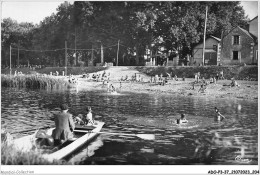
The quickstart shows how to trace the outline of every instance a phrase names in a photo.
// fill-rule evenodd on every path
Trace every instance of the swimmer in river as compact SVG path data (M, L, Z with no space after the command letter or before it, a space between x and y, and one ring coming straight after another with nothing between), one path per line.
M185 114L181 114L181 118L179 119L177 119L177 124L188 123L188 121L185 117Z
M219 112L219 111L217 107L215 107L216 116L215 117L215 121L221 121L226 118Z

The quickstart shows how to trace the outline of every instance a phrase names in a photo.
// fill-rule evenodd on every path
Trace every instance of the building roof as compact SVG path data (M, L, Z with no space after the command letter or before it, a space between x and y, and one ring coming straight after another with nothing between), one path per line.
M255 17L248 22L250 22L256 19L257 18L259 17L257 16Z
M231 33L234 29L238 28L239 29L249 37L253 40L255 41L255 37L251 36L253 35L249 33L250 32L238 26L236 27L235 27L226 34L223 38L227 36L227 34L228 36L230 32Z
M206 38L206 40L210 38L212 38L219 42L221 41L221 39L211 35L210 36ZM199 45L203 43L204 42L200 42L193 47L194 48Z
M210 37L220 42L222 40L219 38L215 37L211 35Z
M254 39L250 33L248 33L250 32L238 26L239 29L241 30L247 35L253 39Z

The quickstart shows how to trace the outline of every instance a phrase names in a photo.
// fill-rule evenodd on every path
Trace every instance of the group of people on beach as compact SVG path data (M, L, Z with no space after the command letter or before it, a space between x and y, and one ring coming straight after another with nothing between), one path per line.
M74 76L70 75L69 78L68 82L74 84L76 84L78 81Z
M143 82L144 81L140 74L138 76L137 73L136 73L130 77L128 75L122 76L121 77L119 80L120 81L126 81L139 82Z
M212 76L209 78L209 82L206 81L204 77L201 78L201 82L200 89L199 88L198 92L202 92L202 93L206 92L207 87L209 84L213 84L216 85L218 80L222 80L226 79L224 77L223 69L222 72L221 70L219 75L217 72L216 76ZM199 83L200 77L200 72L196 73L195 74L195 81L192 83L193 87L193 91L194 89L195 83ZM239 86L237 82L234 78L231 78L231 83L227 86L234 87Z

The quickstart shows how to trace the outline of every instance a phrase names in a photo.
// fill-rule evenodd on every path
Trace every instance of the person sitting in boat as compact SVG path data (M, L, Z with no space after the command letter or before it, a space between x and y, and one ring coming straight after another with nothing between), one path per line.
M215 121L221 121L226 118L219 112L219 111L217 107L215 107L216 116L215 117Z
M56 126L52 133L52 136L54 140L54 145L59 145L65 141L71 138L73 138L73 133L72 133L75 128L75 125L73 121L72 114L68 113L68 107L66 104L63 104L60 106L61 110L62 111L54 116L55 126Z
M84 116L81 114L79 114L75 119L77 124L78 123L82 125L94 125L94 121L92 117L92 113L91 113L92 111L90 106L88 106L86 110L87 111L87 115L85 116Z
M188 121L185 117L185 114L181 114L181 118L179 119L177 119L177 124L188 123Z

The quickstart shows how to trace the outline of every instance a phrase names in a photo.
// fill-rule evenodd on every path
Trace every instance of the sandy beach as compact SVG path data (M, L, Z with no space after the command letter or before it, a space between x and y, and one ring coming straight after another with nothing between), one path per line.
M178 78L178 81L174 80L169 80L168 83L163 86L155 83L150 83L150 77L146 75L141 73L134 69L130 69L126 67L111 67L105 72L110 73L110 83L112 83L118 92L122 91L127 91L135 93L163 94L167 94L171 95L178 94L186 96L206 97L223 98L236 98L243 99L258 100L258 81L248 81L238 80L239 87L235 87L225 86L230 84L232 80L219 80L216 85L214 84L209 84L205 92L198 92L200 88L201 83L196 83L193 90L193 82L196 80L192 78L186 78L184 82L181 78ZM102 82L98 82L93 80L84 78L80 75L78 75L78 90L102 90L106 91L107 85ZM120 90L120 78L126 76L130 77L136 73L143 78L143 82L122 81L122 87ZM99 74L103 74L103 70L95 73Z

